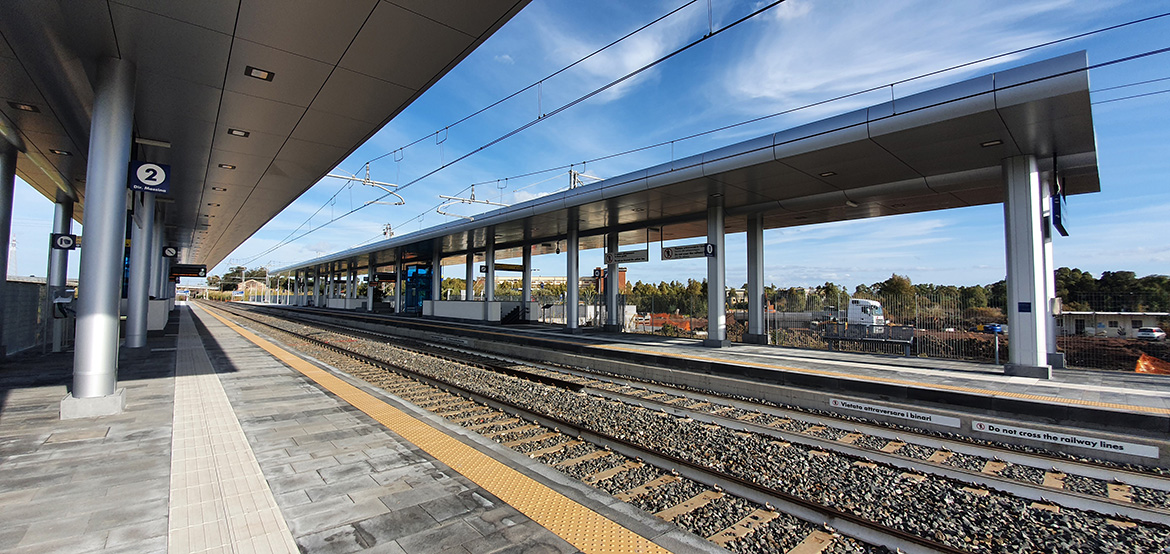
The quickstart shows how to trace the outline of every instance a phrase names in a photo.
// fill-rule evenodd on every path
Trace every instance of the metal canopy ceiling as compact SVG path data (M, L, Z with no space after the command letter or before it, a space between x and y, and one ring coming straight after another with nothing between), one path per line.
M604 233L619 231L622 245L646 243L648 227L651 241L705 237L708 198L720 194L726 209L726 232L746 232L748 215L763 214L766 229L1004 202L1002 159L1027 153L1037 156L1043 179L1050 179L1054 158L1066 194L1098 192L1099 186L1085 52L1076 53L986 75L617 177L475 216L475 220L450 223L279 269L284 272L339 261L345 270L354 258L364 267L374 252L380 265L393 259L394 249L438 241L449 265L463 261L453 257L471 250L481 254L492 232L498 258L519 257L525 244L532 244L535 254L553 253L566 235L568 217L579 217L582 249L604 247Z
M171 195L161 198L167 242L180 247L183 261L214 266L426 90L520 10L529 0L348 0L339 3L308 0L211 0L162 2L151 0L18 0L5 3L0 28L0 133L20 148L16 173L50 199L75 198L75 219L82 219L95 61L108 57L128 58L137 65L136 138L170 142L170 148L135 144L134 158L172 165ZM248 66L272 73L271 81L251 77L244 73ZM229 135L228 129L248 131L248 138Z

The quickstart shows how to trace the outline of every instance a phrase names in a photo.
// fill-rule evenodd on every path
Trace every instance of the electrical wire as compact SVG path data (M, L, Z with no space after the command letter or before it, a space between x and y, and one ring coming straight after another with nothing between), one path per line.
M1095 101L1091 103L1094 105L1103 104L1139 98L1163 94L1170 93L1170 89L1162 90L1138 94L1106 100Z
M578 165L586 165L712 134L861 95L1000 58L1010 56L1170 16L1170 12L1163 13L1105 27L956 65L885 84L815 102L674 139L598 157L581 162L532 171L505 178L518 179L572 168ZM690 48L778 5L786 0L777 0L717 31L684 46L573 101L560 107L541 118L532 121L399 187L399 191L437 173L442 170L527 129L549 117L570 108L675 56ZM1100 63L1068 72L1070 74L1113 65L1168 52L1170 48L1163 48ZM327 222L296 237L279 243L257 256L253 260L297 240L367 207L368 203L340 215ZM1111 100L1093 102L1095 104L1153 95L1163 92L1154 92ZM432 210L428 209L403 224L416 220ZM473 183L477 185L493 183L501 179ZM1145 83L1133 83L1112 88L1119 88ZM459 192L467 191L470 186Z
M436 131L400 147L376 157L366 163L372 163L418 144L471 119L517 96L534 88L541 88L544 82L584 62L598 54L622 42L640 32L679 12L689 6L698 2L700 0L692 0L651 21L564 67L525 87L514 92Z

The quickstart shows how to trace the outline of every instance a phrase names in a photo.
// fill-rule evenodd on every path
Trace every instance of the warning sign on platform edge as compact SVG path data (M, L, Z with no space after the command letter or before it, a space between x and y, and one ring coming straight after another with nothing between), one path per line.
M700 244L682 245L662 248L662 260L668 260L689 259L693 258L714 257L715 253L715 245L710 243Z

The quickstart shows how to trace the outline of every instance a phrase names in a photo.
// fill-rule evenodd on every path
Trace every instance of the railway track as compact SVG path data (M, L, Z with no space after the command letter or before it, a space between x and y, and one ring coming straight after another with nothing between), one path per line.
M1045 473L1038 486L1053 498L1026 496L1037 487L1021 486L1022 493L1012 494L996 474L1006 473L1013 463L995 459L969 469L971 454L936 449L927 454L923 446L777 414L768 407L643 384L623 383L464 353L424 346L410 350L389 346L377 335L313 323L317 330L231 310L240 316L296 336L374 369L353 371L361 377L423 407L453 408L456 421L516 450L536 455L569 474L734 550L776 551L778 546L808 548L816 531L828 534L821 546L852 552L870 547L833 538L832 529L867 542L910 551L1083 551L1089 545L1111 545L1113 551L1142 551L1167 544L1167 527L1158 523L1159 512L1132 502L1059 491L1054 472ZM413 395L398 386L419 386L418 395L451 395L434 387L461 389L451 398ZM425 384L404 384L390 372L409 375ZM780 543L769 528L801 529L784 534ZM421 371L439 359L448 368ZM1016 531L1006 538L997 536L1005 525ZM753 548L747 547L763 537L772 537ZM476 406L458 406L470 398ZM793 533L804 538L791 545Z
M806 411L677 388L669 385L633 381L583 370L515 360L474 352L444 344L429 344L371 331L353 329L312 321L343 333L379 340L393 340L396 346L496 371L562 382L560 386L588 388L589 392L640 405L650 406L670 413L774 435L778 438L812 443L847 454L880 460L917 471L958 479L1038 501L1054 500L1065 506L1170 525L1170 480L1164 472L1140 471L1105 462L1049 455L1041 451L1030 452L984 442L951 439L873 424L852 416L810 414Z

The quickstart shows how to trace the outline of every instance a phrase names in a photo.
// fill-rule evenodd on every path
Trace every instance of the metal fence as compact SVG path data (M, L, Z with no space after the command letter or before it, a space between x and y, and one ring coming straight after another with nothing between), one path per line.
M3 289L4 298L3 325L3 343L6 347L6 354L10 355L43 346L51 339L51 333L47 328L46 299L46 286L43 279L10 277ZM64 338L71 340L72 324L66 326L68 335Z

